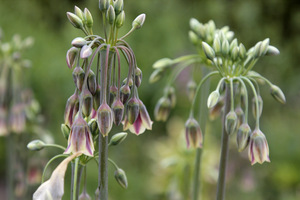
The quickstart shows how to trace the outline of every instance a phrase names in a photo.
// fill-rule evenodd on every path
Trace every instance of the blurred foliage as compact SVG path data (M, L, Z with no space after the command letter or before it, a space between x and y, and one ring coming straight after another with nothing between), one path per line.
M193 17L204 23L211 19L215 21L218 27L228 25L235 33L237 38L249 48L257 41L269 37L271 41L281 52L279 56L263 59L257 63L256 70L260 73L266 75L274 84L279 85L286 94L287 102L285 106L278 105L269 95L265 95L264 112L261 123L262 129L269 141L271 163L251 167L247 157L243 158L234 151L230 151L230 163L227 190L227 199L290 200L300 199L300 150L299 146L300 136L299 132L300 128L300 89L300 62L299 58L300 48L300 2L295 0L224 0L220 1L200 0L145 0L141 1L125 0L126 21L124 26L130 28L132 20L139 14L144 12L147 16L143 29L137 31L127 39L136 53L138 65L144 73L140 96L150 112L153 108L157 100L162 94L160 83L149 85L148 80L149 76L152 71L151 67L154 61L163 57L169 57L173 58L195 52L192 44L188 41L189 19ZM10 38L15 33L19 33L23 36L32 36L36 39L34 49L24 53L32 62L29 81L46 119L46 128L50 129L58 144L67 145L60 132L66 100L73 92L71 71L67 67L65 60L65 55L72 39L77 36L82 36L81 32L74 30L66 17L66 11L73 11L75 4L82 8L88 7L93 15L95 23L101 23L101 17L98 11L98 1L94 0L67 0L0 0L0 25L4 31L4 37ZM150 159L151 148L144 148L158 141L164 142L166 138L166 123L155 123L152 132L147 132L139 137L131 137L115 151L112 147L110 154L127 173L129 185L128 189L123 191L114 180L113 170L109 170L110 180L110 199L165 199L164 197L152 196L153 192L149 187L153 174L149 166L155 163ZM207 128L209 137L204 145L209 157L210 147L214 151L219 151L220 133L217 123L211 122ZM184 122L188 114L186 110L189 106L184 89L177 94L178 101L176 109L172 111L172 115L179 116ZM88 170L88 178L90 186L87 190L92 197L96 186L96 165ZM215 183L205 180L202 188L207 199L214 199ZM4 140L0 139L0 152L4 152ZM66 194L64 199L68 199L69 184L66 184ZM5 162L3 153L0 153L0 164ZM261 94L268 94L269 91L262 89ZM5 170L1 166L1 178ZM218 154L211 154L218 159ZM65 178L70 181L70 176Z

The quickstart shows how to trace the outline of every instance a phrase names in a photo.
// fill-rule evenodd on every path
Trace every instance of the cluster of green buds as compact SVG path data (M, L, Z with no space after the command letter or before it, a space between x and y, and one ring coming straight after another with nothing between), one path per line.
M32 116L33 112L38 111L37 105L35 100L33 99L32 92L25 88L24 87L24 78L23 74L25 69L31 66L30 60L22 59L22 53L27 49L32 46L34 40L30 37L23 39L18 35L14 35L10 42L4 42L2 39L2 34L1 34L0 41L0 137L12 132L15 133L21 133L25 131L26 125L26 120Z
M124 23L125 17L125 13L123 9L123 0L99 0L99 6L103 19L104 37L93 34L93 19L91 14L86 7L83 12L80 8L76 7L74 13L67 12L68 19L74 27L80 29L85 33L86 37L77 37L72 42L72 47L68 51L66 56L68 67L73 69L73 79L76 87L73 95L68 99L64 117L65 121L62 125L62 129L65 136L68 140L68 146L66 153L72 153L81 151L88 156L92 156L94 149L93 141L98 137L99 133L104 137L108 136L114 124L119 125L123 123L123 130L128 130L138 135L142 133L147 129L152 129L152 122L145 106L138 96L138 89L142 80L142 71L137 66L136 59L133 51L129 45L124 39L133 31L142 27L145 19L145 14L139 15L132 23L132 29L122 37L118 38L118 32ZM121 79L121 59L120 53L123 54L128 64L128 72L123 82ZM93 62L97 56L97 63ZM95 66L94 71L91 66Z

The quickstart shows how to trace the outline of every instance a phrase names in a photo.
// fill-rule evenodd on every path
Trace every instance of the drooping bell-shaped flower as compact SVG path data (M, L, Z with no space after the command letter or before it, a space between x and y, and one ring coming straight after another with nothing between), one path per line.
M79 109L79 100L77 90L76 90L74 94L68 99L66 104L64 116L64 121L67 126L71 127L73 123L75 116Z
M98 126L102 135L106 137L112 128L113 124L113 113L111 109L107 103L105 102L101 104L97 112L97 118Z
M78 115L75 120L71 128L71 130L68 141L68 146L65 152L64 153L66 154L75 153L79 152L88 156L93 156L94 148L94 146L90 129L87 123L83 118L82 115Z
M270 162L269 155L269 149L267 141L265 136L259 129L255 129L251 135L250 139L249 150L248 155L252 165L253 165L258 162L259 163L261 164L266 161L266 162Z
M155 107L154 114L156 120L159 121L166 121L169 115L171 110L171 105L172 107L170 99L166 97L162 97L158 102Z
M151 120L147 110L145 106L140 99L139 102L139 112L137 118L133 124L130 124L126 115L124 121L122 122L123 124L123 129L124 131L129 129L131 132L136 134L137 135L144 133L145 129L152 130L152 126L153 122Z
M187 145L188 148L192 145L193 148L201 148L202 146L203 137L202 135L202 131L201 131L199 123L193 118L190 118L186 121L185 126L185 133Z

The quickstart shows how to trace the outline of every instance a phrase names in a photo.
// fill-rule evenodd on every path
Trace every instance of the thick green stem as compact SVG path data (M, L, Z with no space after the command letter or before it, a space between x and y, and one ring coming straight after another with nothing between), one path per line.
M221 155L220 160L219 173L217 189L217 195L216 200L224 200L225 198L225 187L226 171L228 158L229 144L229 136L225 129L225 122L226 114L230 111L231 103L231 89L232 89L228 83L226 83L225 100L224 111L222 121L222 136Z
M198 200L199 198L199 191L201 191L201 184L200 186L201 175L200 171L201 169L202 149L198 148L196 150L195 164L194 171L193 190L192 196L192 200ZM208 110L206 105L206 101L209 94L210 85L210 81L207 81L203 88L202 89L202 94L200 97L200 106L199 108L200 112L199 116L200 126L202 130L203 138L204 138L206 126L207 116L207 112ZM205 76L208 74L208 70L205 68L203 68L203 76Z
M72 162L71 166L72 168L72 172L71 189L71 200L78 200L80 188L81 176L82 176L83 166L79 164L79 158L78 156L75 160L75 162Z

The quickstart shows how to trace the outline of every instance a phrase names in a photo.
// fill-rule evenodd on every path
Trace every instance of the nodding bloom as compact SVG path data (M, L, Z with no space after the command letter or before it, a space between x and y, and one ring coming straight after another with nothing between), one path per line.
M71 127L75 118L77 111L78 113L79 107L79 99L77 89L74 94L67 100L66 108L65 109L64 118L65 124Z
M71 131L68 140L68 146L65 152L64 153L66 154L75 153L79 152L88 156L93 156L94 148L94 146L91 133L88 125L81 115L78 115L75 120L71 128Z
M123 130L125 131L129 129L131 132L136 134L137 135L144 133L145 129L152 130L152 127L153 121L151 121L150 117L147 110L145 106L140 99L139 102L139 112L137 118L134 122L133 124L130 124L126 115L124 121L122 122L123 124Z
M252 165L253 165L258 162L259 163L261 164L266 161L266 162L270 162L269 155L269 149L267 141L265 136L259 129L255 129L251 135L250 140L249 150L248 155Z
M191 144L193 148L202 148L202 144L203 138L199 123L193 118L190 118L186 121L185 126L185 131L187 146L189 148Z

